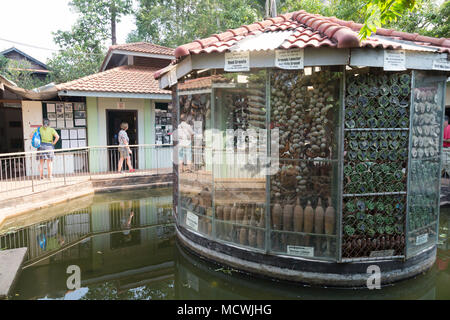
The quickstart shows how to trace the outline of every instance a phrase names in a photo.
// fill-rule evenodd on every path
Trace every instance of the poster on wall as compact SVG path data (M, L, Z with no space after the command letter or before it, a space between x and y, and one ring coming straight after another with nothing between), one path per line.
M74 114L74 118L77 119L86 119L86 111L75 111Z
M59 114L63 114L64 112L64 104L60 103L56 104L56 113Z
M70 137L71 141L73 139L78 139L77 129L76 131L76 129L72 129L71 131L70 129Z
M67 130L61 130L61 139L64 140L69 139L69 131Z
M49 121L49 123L50 127L55 128L57 127L57 121L55 120L51 121L53 120Z
M55 104L47 104L47 112L52 112L52 113L56 112Z
M78 131L78 139L85 139L86 137L86 129L84 128L76 130Z
M72 128L74 127L74 123L72 119L68 120L66 118L65 123L66 128Z
M74 103L74 109L72 110L77 111L84 111L86 110L85 105L84 103Z
M75 122L75 126L86 126L86 119L76 119L74 120Z
M72 113L73 111L72 103L66 103L64 104L65 108L65 113Z
M57 119L56 124L56 128L65 128L65 123L64 119Z
M62 140L62 149L65 149L70 148L70 140Z
M78 147L86 147L86 140L78 140Z
M47 112L47 119L50 120L56 120L57 118L56 113L54 112Z

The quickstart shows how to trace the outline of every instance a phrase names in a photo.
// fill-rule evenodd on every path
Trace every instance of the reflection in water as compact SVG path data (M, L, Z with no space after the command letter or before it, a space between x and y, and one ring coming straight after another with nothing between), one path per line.
M158 191L154 190L139 193L129 192L95 196L86 208L78 210L21 228L12 229L0 237L2 249L28 245L29 253L12 298L17 299L271 299L450 299L449 247L448 236L450 209L441 209L439 248L437 263L429 272L410 280L377 290L314 288L253 277L222 266L206 262L178 246L175 239L175 231L172 218L172 202L171 189ZM72 264L81 268L81 288L77 290L67 290L67 268Z

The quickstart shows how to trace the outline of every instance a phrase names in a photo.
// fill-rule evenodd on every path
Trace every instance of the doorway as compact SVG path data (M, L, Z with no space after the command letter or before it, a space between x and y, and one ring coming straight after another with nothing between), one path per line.
M129 145L138 145L137 110L106 110L107 130L107 145L119 145L118 138L118 134L121 129L119 125L123 122L128 122L128 128L127 132L129 139ZM108 167L109 171L117 171L118 163L120 156L117 148L108 148ZM133 168L138 169L138 147L130 147L132 151L131 160ZM124 170L128 169L125 160L122 169Z

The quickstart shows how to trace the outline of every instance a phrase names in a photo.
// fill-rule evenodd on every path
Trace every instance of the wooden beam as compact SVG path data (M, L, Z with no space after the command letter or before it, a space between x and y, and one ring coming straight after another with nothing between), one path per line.
M4 99L0 99L0 103L22 103L22 100L18 100Z

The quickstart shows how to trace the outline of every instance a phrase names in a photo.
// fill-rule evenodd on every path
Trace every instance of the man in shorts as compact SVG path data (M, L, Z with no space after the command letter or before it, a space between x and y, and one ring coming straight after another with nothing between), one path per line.
M47 165L48 177L51 181L53 179L52 174L52 168L54 156L54 146L58 141L60 137L59 136L55 129L50 127L48 119L43 119L43 126L37 129L31 134L30 138L31 140L35 132L39 130L41 138L41 144L37 151L50 151L48 152L38 153L36 159L40 161L39 169L40 171L40 179L44 179L44 173L43 175L44 167L44 163L46 159Z

